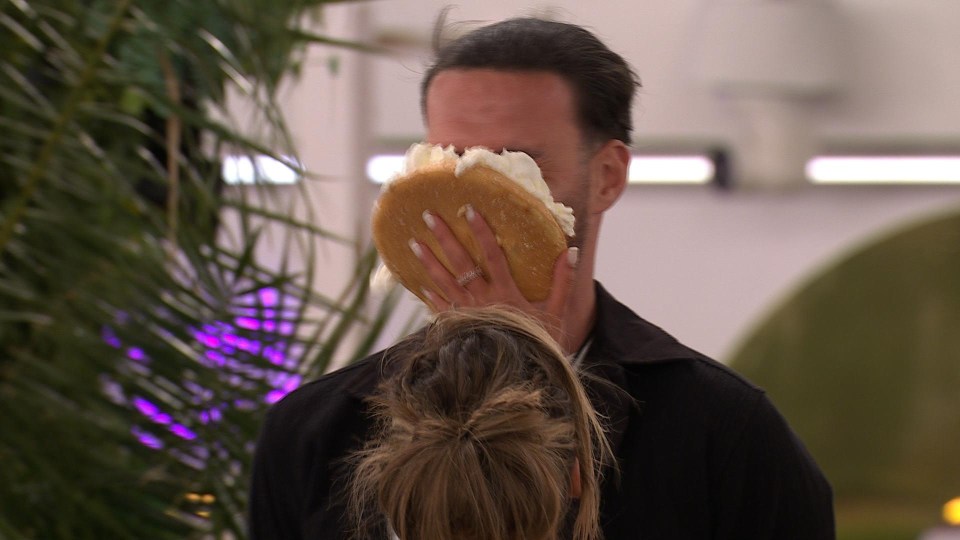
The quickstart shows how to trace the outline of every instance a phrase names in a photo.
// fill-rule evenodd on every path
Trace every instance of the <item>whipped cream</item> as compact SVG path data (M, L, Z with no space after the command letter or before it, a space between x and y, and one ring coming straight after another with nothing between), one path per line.
M385 294L390 291L393 287L399 284L399 282L389 269L385 265L381 263L375 272L370 276L370 286L373 291L380 294Z
M449 160L456 160L455 176L459 177L466 171L477 166L485 166L495 170L513 180L544 203L554 216L566 236L574 236L575 218L571 208L554 200L538 166L533 158L526 153L504 150L499 154L482 147L467 148L462 156L458 156L452 145L444 147L422 143L411 145L405 156L403 175L422 167Z
M451 144L446 147L438 145L433 145L422 143L416 143L409 148L405 155L404 162L404 167L401 175L409 173L425 166L449 160L457 160L460 158Z

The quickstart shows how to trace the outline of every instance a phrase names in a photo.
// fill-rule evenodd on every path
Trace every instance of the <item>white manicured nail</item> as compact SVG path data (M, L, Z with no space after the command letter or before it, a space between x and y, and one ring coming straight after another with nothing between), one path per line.
M570 267L575 268L579 260L579 247L572 247L568 249L567 254L568 263Z
M468 221L473 221L476 215L476 214L472 206L473 205L468 204L466 205L465 206L465 216Z
M421 288L421 293L422 291L423 296L427 298L429 302L434 303L435 303L435 301L433 295L429 290L425 288Z
M410 248L417 257L422 257L423 253L422 249L418 242L414 239L410 239L408 243Z
M422 214L422 218L428 228L433 229L436 223L434 216L426 209Z

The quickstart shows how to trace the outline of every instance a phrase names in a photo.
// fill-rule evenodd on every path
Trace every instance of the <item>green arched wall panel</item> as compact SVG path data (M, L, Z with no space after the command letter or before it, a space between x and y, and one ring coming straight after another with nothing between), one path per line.
M853 251L809 280L757 327L731 359L731 365L766 390L809 447L835 487L840 538L916 538L923 527L936 524L943 502L960 495L960 214L954 213L911 225Z

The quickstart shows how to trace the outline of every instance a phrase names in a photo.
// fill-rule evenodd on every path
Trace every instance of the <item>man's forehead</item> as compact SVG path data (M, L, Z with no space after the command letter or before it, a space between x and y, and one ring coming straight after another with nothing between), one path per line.
M577 115L574 94L567 81L555 73L536 71L509 71L485 69L452 69L437 73L423 95L424 119L429 123L434 115L439 113L446 117L468 115L479 113L492 116L503 115L517 116L542 115L558 116L564 119L572 119Z
M540 72L508 72L492 70L452 70L439 73L428 90L425 120L427 142L444 146L452 145L460 154L467 148L480 146L494 152L506 150L526 153L538 161L566 145L567 139L579 139L579 126L574 117L572 96L565 84L556 75Z

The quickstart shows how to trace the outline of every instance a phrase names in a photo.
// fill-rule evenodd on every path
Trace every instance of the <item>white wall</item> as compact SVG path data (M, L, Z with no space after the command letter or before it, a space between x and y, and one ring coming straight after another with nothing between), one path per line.
M823 187L782 194L718 193L706 188L631 187L605 220L597 276L628 305L705 353L723 358L758 319L811 272L882 231L960 203L958 188ZM960 64L955 56L960 50L960 3L955 0L839 0L847 31L844 38L847 67L843 95L810 112L814 130L823 144L870 145L934 145L960 148ZM645 83L635 115L637 145L734 143L738 123L727 105L691 79L688 69L692 36L706 0L568 1L544 3L485 0L454 7L451 20L492 20L546 10L559 18L588 26L632 63ZM392 0L327 10L351 13L361 23L359 35L384 41L415 43L396 56L354 58L363 84L317 95L317 105L302 100L299 111L334 108L354 111L355 125L346 118L322 127L338 149L307 147L307 158L317 171L330 171L329 164L358 159L378 149L421 139L418 85L429 55L425 48L436 13L449 2L437 0ZM364 220L376 188L363 184L355 213ZM358 163L334 169L347 176L360 170ZM314 123L306 131L322 129Z
M665 328L689 346L723 360L756 323L798 285L824 265L877 236L938 210L960 208L960 191L955 188L904 189L872 187L819 187L799 193L783 194L717 193L703 189L631 187L608 215L603 226L597 276L607 287L645 318Z
M955 0L834 0L847 31L843 40L844 90L838 98L815 111L818 130L827 139L859 140L904 139L960 144L960 111L955 92L960 86L960 62L956 56L960 48L960 3ZM449 14L454 21L492 21L511 16L548 11L558 18L590 27L615 50L624 55L638 71L644 84L635 116L638 142L676 139L728 139L735 136L735 127L726 106L693 80L689 72L693 44L704 7L715 0L652 0L525 2L490 0L458 4ZM418 95L416 86L428 57L427 51L416 51L400 59L374 62L374 132L381 137L407 137L419 133ZM435 14L448 2L441 0L391 0L370 5L370 30L375 35L403 33L426 42L429 38Z
M960 86L960 30L960 2L953 0L841 0L839 4L849 29L847 91L835 102L817 111L817 120L825 137L842 140L883 139L911 142L944 142L956 148L960 143L960 106L957 99L957 90Z

